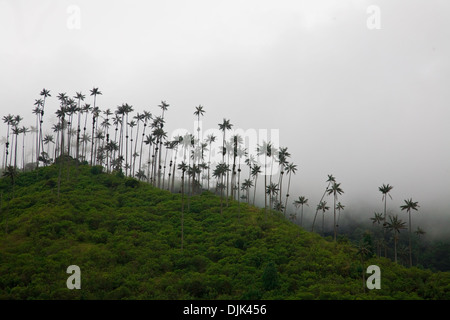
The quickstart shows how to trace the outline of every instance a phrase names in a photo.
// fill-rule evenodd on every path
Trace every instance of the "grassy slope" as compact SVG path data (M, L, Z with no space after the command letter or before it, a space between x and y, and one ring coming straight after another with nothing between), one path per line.
M20 175L16 181L15 198L11 200L11 188L9 179L0 179L0 188L3 192L3 202L0 220L0 299L198 299L412 299L419 298L450 299L450 274L399 266L386 259L371 258L364 262L364 270L368 265L375 264L381 267L381 290L363 290L362 266L354 248L348 243L334 243L299 228L275 213L269 213L266 223L264 211L241 203L238 217L238 204L234 202L220 216L220 198L208 193L190 198L190 211L185 213L185 244L181 252L181 195L160 190L143 183L134 188L130 179L108 174L93 174L89 166L71 167L71 179L63 169L60 201L57 197L57 183L58 167L53 166ZM81 290L68 290L66 267L75 264L81 268Z

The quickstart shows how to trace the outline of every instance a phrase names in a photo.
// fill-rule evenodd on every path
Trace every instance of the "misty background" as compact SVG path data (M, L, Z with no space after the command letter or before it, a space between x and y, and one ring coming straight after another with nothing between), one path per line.
M230 119L234 129L279 129L279 146L287 146L291 159L299 168L291 183L290 202L303 195L309 198L310 207L305 209L305 216L312 217L326 186L327 174L333 174L345 192L339 199L346 207L340 219L360 219L367 223L375 211L383 212L382 194L377 189L383 184L394 185L388 204L388 212L407 220L407 213L399 211L404 199L412 198L420 204L419 213L413 212L413 230L419 225L430 235L445 235L450 225L450 125L450 18L450 2L442 0L352 1L348 0L234 1L199 0L185 1L122 1L0 0L0 72L1 116L11 113L22 115L25 125L34 125L33 105L43 87L51 91L52 97L46 101L45 123L57 122L54 113L59 106L56 94L63 91L72 97L78 90L87 95L86 103L93 103L88 91L97 86L103 94L97 98L97 105L103 110L128 102L140 114L144 109L159 115L158 105L162 99L171 104L166 114L166 130L170 132L182 128L195 132L193 112L198 105L204 105L203 130L217 128L224 118ZM372 4L379 8L379 29L370 29L367 22L375 16L367 10ZM6 125L0 123L0 136L6 135Z

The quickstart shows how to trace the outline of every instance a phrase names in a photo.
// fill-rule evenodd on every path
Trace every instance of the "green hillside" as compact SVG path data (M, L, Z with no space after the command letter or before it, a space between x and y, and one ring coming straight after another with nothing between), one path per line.
M450 299L450 273L436 273L416 268L406 268L384 258L376 258L368 249L364 255L352 244L344 240L336 243L300 228L287 220L278 212L270 212L242 203L224 200L221 215L221 198L209 192L184 198L184 214L181 194L173 194L119 174L108 174L96 167L71 164L69 173L65 164L61 172L61 186L58 186L60 168L58 164L21 174L13 179L5 177L0 180L0 189L2 193L0 224L0 299ZM381 289L368 290L363 287L363 276L367 267L374 264L381 268ZM70 290L66 287L67 269L72 264L81 268L81 290ZM182 244L182 215L183 219L183 249Z

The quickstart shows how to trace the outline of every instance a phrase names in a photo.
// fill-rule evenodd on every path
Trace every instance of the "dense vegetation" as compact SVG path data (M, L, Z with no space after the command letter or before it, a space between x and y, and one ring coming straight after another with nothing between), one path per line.
M275 210L267 212L249 204L231 200L223 207L222 198L208 191L192 196L166 191L124 175L121 171L107 173L99 166L89 166L68 158L53 165L1 179L0 252L0 299L345 299L450 299L450 272L433 272L415 267L406 268L383 257L377 258L369 236L357 246L342 238L323 237L303 229L283 218L283 214ZM373 263L381 268L381 290L366 290L363 285L364 270ZM66 267L77 264L81 269L81 290L68 290Z

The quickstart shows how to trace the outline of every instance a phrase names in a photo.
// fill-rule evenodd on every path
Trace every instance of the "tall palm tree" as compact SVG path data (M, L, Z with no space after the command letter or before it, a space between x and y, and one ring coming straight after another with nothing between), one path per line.
M30 132L31 132L30 128L23 126L22 125L21 132L23 134L22 147L22 171L25 172L25 142L26 134Z
M336 226L336 231L339 227L339 223L341 212L342 211L345 209L345 206L339 202L338 202L335 209L338 210L338 216Z
M208 163L208 171L207 176L208 174L207 183L207 187L209 191L210 189L210 177L211 159L212 148L211 146L213 142L215 142L217 137L213 134L211 134L207 136L206 141L209 145L209 149L208 156L209 156Z
M46 90L45 88L41 90L40 95L41 96L43 97L40 112L41 110L39 117L39 130L38 149L38 155L40 154L40 150L43 150L43 134L42 130L43 124L43 119L45 106L45 102L48 97L51 97L50 90ZM35 161L37 162L37 168L39 165L39 161Z
M264 173L265 177L264 186L264 190L266 190L267 186L267 157L271 158L273 153L273 147L271 143L269 142L263 141L262 145L258 145L256 150L258 155L258 156L263 155L264 155ZM265 191L265 213L267 216L267 194Z
M78 114L77 131L76 154L76 159L79 159L79 151L81 139L81 116L84 110L81 105L81 101L84 101L85 97L81 92L76 92L74 98L78 100L78 104L77 108Z
M298 199L294 201L294 207L295 205L297 209L300 205L301 207L301 213L300 226L302 226L303 216L303 209L304 205L310 206L308 204L308 199L304 196L299 196L299 198Z
M331 183L335 182L335 177L334 179L333 175L328 175L328 178L326 182L328 182L328 184L324 192L320 201L319 200L319 205L323 200L323 199L330 187ZM316 211L312 225L312 227L311 231L314 231L314 228L317 215L318 211L320 210L318 205Z
M243 183L242 182L241 190L246 192L246 195L247 203L249 203L250 196L249 195L250 188L254 187L253 186L253 181L250 179L245 179Z
M322 210L322 235L324 235L324 219L325 213L328 209L329 211L329 206L327 206L327 202L325 201L321 201L317 207L317 211L320 210Z
M412 253L411 236L412 232L411 221L411 210L419 211L418 210L419 207L418 202L414 202L411 197L411 199L408 200L404 200L405 204L400 207L402 211L405 210L406 210L409 216L409 262L411 268L412 266Z
M272 210L273 208L273 198L276 197L279 191L279 185L272 182L267 186L266 187L266 193L269 197L269 206ZM266 217L267 219L267 216Z
M13 125L14 121L14 116L10 114L8 116L4 116L3 119L3 121L6 125L7 123L7 137L5 145L4 160L3 169L5 169L8 165L9 146L9 141L10 127Z
M380 213L374 212L374 216L371 218L369 219L371 220L373 225L377 224L378 226L383 225L384 218L382 213ZM378 237L380 238L376 239L377 247L377 256L380 257L381 255L381 246L384 245L384 238ZM383 226L382 228L384 229Z
M253 207L255 204L256 193L257 187L257 181L258 175L262 173L261 168L261 166L254 164L251 168L251 175L253 178L254 182L254 186L253 203Z
M345 192L341 189L340 184L340 183L333 182L332 186L331 187L328 191L328 195L329 195L333 194L334 206L333 205L334 213L334 224L333 228L334 232L334 241L336 241L337 233L336 213L336 202L338 198L338 195L340 195Z
M132 171L134 174L135 170L135 167L136 157L141 155L141 153L137 153L138 138L139 130L139 126L141 122L145 122L146 115L137 113L135 117L133 118L136 120L137 124L136 136L135 145L133 156L133 167ZM139 169L140 171L140 168Z
M397 215L395 216L389 216L390 221L386 223L386 228L390 230L394 231L394 253L395 261L397 264L397 245L399 237L398 236L400 232L401 229L406 229L406 223L399 219Z
M393 188L393 186L383 184L382 186L378 188L379 190L382 194L382 200L384 203L384 214L383 218L384 236L384 240L386 243L386 232L385 234L386 229L387 205L387 196L389 196L392 200L392 195L391 197L390 192ZM386 258L387 256L387 246L384 247L385 255Z
M287 174L289 174L288 185L285 202L284 208L285 208L284 214L286 214L288 198L289 198L290 185L291 181L291 175L294 174L295 176L297 169L297 165L293 164L294 163L290 163L286 165L285 169ZM281 185L280 187L280 194L281 192ZM281 202L281 198L280 196L280 200Z
M282 195L283 177L286 169L289 164L288 159L290 157L290 153L287 151L288 147L280 147L280 148L277 154L275 155L279 165L280 174L278 183L280 187L279 197L279 201L281 204L282 200ZM284 207L286 208L286 203ZM287 195L289 192L288 190ZM286 201L287 203L287 198Z
M97 95L102 95L98 88L94 87L94 88L90 90L91 96L94 96L93 108L92 112L93 116L93 121L92 126L93 124L92 133L91 152L91 165L93 165L94 154L95 132L95 124L96 120L98 117L100 112L99 108L96 107L96 101Z
M217 178L218 182L218 186L220 186L221 193L220 191L221 199L221 216L223 212L223 188L224 184L223 182L224 178L226 175L230 170L229 165L224 162L220 162L216 167L213 172L213 177Z

